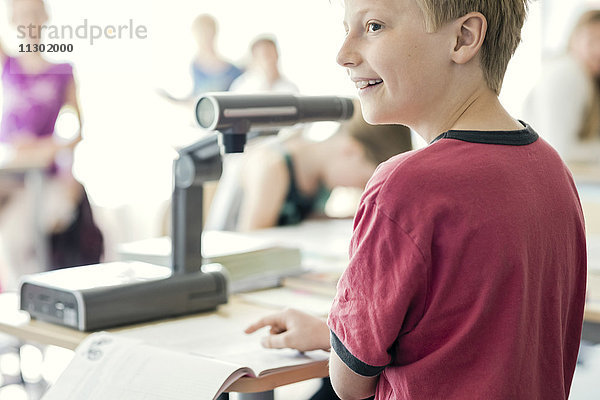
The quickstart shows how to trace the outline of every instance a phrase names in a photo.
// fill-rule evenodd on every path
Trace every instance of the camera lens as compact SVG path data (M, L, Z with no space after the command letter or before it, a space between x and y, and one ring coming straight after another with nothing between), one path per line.
M215 107L212 101L206 97L202 97L198 102L196 108L196 117L199 124L202 128L207 129L214 129L213 125L216 119L217 119Z

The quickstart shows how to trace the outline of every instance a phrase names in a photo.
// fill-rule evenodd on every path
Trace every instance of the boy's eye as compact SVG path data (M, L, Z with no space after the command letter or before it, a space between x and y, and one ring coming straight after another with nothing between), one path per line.
M370 32L375 32L381 29L382 29L382 25L376 22L369 22L367 25L367 30Z

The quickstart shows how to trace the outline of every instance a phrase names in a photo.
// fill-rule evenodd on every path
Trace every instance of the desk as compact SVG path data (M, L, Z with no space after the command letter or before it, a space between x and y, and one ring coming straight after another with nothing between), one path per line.
M584 321L589 322L596 323L600 324L600 305L595 305L597 306L587 306L585 310L584 317Z
M54 345L74 350L88 333L30 319L28 314L18 310L18 299L16 294L12 293L0 294L0 331L16 337L22 340L48 345ZM267 399L273 396L268 393L277 387L314 378L328 377L328 371L327 360L306 366L271 374L258 378L243 377L232 384L226 391L231 392L250 393L241 399ZM215 314L240 321L240 329L243 329L248 318L257 318L272 312L272 309L267 309L247 304L233 297L228 304L219 307ZM166 320L141 324L107 330L112 333L122 332L150 324L155 324ZM177 321L209 315L210 313L201 314L171 319L167 321Z
M73 350L89 335L86 333L36 320L31 320L27 313L18 310L18 299L16 294L10 293L0 294L0 331L26 341L49 345L53 345ZM252 393L260 395L281 386L310 379L324 377L329 374L326 361L319 363L258 378L243 377L238 380L226 390L232 392L249 393L241 399L267 399L271 397L252 397ZM246 304L234 296L227 305L220 306L216 312L219 315L234 319L246 320L249 316L257 318L274 310ZM600 303L589 303L585 311L585 321L600 323ZM593 296L600 296L600 275L595 275L590 278L589 289ZM157 321L145 324L140 324L107 330L114 333L122 332L144 326L158 323ZM180 321L186 319L196 318L199 316L188 316L171 319L167 321ZM245 326L241 323L241 327Z
M23 174L25 187L26 190L33 200L32 219L34 225L33 230L35 233L35 244L36 254L39 266L44 269L49 265L49 245L47 241L46 234L42 222L42 214L43 194L45 178L45 172L51 165L53 161L53 155L44 149L37 149L33 148L25 151L19 151L12 153L0 159L0 174Z
M588 277L588 281L587 302L584 316L584 320L587 322L597 323L600 324L600 271L589 271Z
M570 162L568 166L572 173L577 183L593 183L597 184L600 183L600 164L596 163Z

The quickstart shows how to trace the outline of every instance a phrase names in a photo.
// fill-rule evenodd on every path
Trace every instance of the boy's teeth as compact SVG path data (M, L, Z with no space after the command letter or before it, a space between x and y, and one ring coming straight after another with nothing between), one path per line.
M362 89L370 85L374 85L375 84L380 83L383 81L380 79L375 79L377 80L359 81L355 82L355 86L359 89Z

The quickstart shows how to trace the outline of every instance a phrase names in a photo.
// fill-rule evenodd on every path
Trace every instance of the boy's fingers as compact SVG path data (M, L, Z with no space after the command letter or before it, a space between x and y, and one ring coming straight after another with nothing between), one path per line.
M286 329L281 328L283 327L275 326L271 326L269 333L272 334L280 334L286 331Z
M258 322L256 322L247 327L244 331L246 334L250 334L263 327L265 325L262 325Z
M280 349L281 348L286 348L288 347L285 342L286 342L286 333L281 333L283 334L272 335L266 336L261 339L261 343L263 347L268 348Z
M281 331L281 327L279 315L275 315L271 315L263 318L252 324L246 328L244 332L248 334L256 331L266 326L270 326L274 329Z

